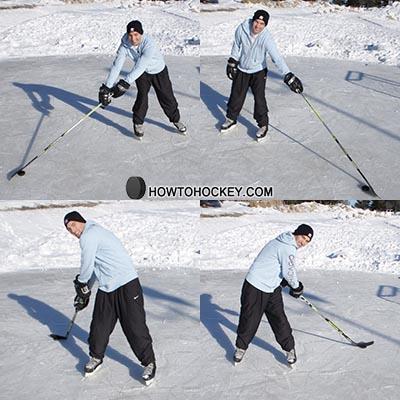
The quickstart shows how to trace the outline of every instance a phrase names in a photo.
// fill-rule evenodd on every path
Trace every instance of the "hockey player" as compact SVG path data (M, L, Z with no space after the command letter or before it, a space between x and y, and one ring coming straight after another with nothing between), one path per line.
M266 27L269 19L269 14L264 10L257 10L251 19L248 19L241 23L236 30L230 58L228 60L226 71L228 78L232 80L231 92L227 106L226 120L221 127L221 132L225 132L236 126L238 117L244 103L247 91L250 87L254 97L254 117L257 122L259 128L256 134L257 139L261 139L266 136L268 129L268 109L265 97L265 87L267 75L267 59L268 53L276 65L284 78L284 82L288 85L291 90L297 93L301 93L303 89L301 81L290 71L283 58L279 52L272 36Z
M91 358L85 367L85 374L91 374L102 364L108 341L118 319L123 331L134 353L144 367L142 377L146 385L151 383L155 376L156 366L151 337L146 322L143 294L139 279L130 257L117 237L111 232L92 221L86 221L77 211L72 211L64 216L64 225L71 234L79 239L81 250L81 260L80 273L76 276L74 283L76 294L74 304L77 310L83 310L88 305L94 280L98 280L99 286L96 296L89 336L89 354Z
M263 314L265 314L277 341L286 353L288 365L294 364L297 359L295 348L295 344L290 325L285 314L281 291L281 286L290 285L290 295L297 298L303 294L303 284L297 280L295 265L295 258L296 250L307 245L313 237L313 230L309 225L301 224L293 233L289 232L283 233L271 241L267 243L258 255L250 268L243 285L241 295L241 306L239 324L237 329L236 350L234 356L235 364L241 361L259 326Z
M117 98L125 94L128 90L133 82L136 82L137 92L137 96L132 109L133 113L133 121L134 133L140 140L144 134L144 121L148 108L148 94L152 85L158 100L164 112L177 129L179 133L186 134L186 127L180 120L180 115L177 101L174 95L166 64L162 55L156 44L151 37L144 33L142 25L140 21L134 20L127 25L127 31L121 39L121 43L118 49L117 54L105 83L99 88L99 100L105 108L110 103L112 97ZM120 73L125 61L127 56L134 61L135 65L125 79L121 79L117 82Z

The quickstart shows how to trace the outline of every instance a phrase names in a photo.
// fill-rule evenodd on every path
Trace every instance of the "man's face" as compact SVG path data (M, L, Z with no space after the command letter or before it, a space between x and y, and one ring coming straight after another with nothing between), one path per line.
M311 240L308 236L304 235L295 235L295 239L297 247L300 248L306 246Z
M257 20L253 21L252 30L254 34L257 34L261 32L265 27L266 26L264 21L260 19L255 19Z
M128 37L130 41L134 46L138 46L140 44L142 37L142 35L140 33L136 32L130 32L128 35Z
M79 239L84 229L85 225L84 223L76 221L69 221L66 227L67 229L71 234Z

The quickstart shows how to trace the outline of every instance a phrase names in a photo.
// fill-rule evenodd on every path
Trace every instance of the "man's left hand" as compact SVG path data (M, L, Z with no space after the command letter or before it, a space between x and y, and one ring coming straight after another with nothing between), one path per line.
M83 283L78 280L79 274L77 274L73 282L75 289L77 296L78 296L83 299L87 299L90 297L91 293L91 291L87 283Z
M286 74L284 78L284 82L287 84L292 91L298 93L302 93L303 91L303 87L301 82L299 78L298 78L291 72L290 72Z
M299 298L303 293L304 288L302 282L299 281L299 286L296 288L295 289L291 288L289 292L290 295L295 298Z
M122 79L120 79L116 85L111 89L112 91L112 96L115 98L121 97L123 95L129 90L130 86L130 84L124 80Z

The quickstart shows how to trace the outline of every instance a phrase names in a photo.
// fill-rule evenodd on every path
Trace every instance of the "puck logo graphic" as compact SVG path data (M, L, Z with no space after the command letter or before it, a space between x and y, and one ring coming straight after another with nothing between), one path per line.
M130 199L141 199L144 195L146 191L146 185L144 179L141 177L130 177L127 182L126 185L126 191Z

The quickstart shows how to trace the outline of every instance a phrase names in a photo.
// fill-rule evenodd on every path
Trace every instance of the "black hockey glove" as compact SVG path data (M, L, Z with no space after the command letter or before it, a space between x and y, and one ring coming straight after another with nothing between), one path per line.
M234 80L237 74L238 69L237 68L239 62L234 59L231 56L228 60L226 68L226 73L227 77L231 80Z
M104 83L99 89L99 101L102 105L103 109L104 108L111 103L112 91L112 89L108 88Z
M304 288L302 283L299 280L299 284L298 288L295 289L291 288L289 292L290 295L295 298L299 298L303 293Z
M286 74L284 78L284 82L288 85L291 90L297 93L302 93L303 91L303 87L301 81L291 72L290 72Z
M280 284L281 287L283 288L289 286L289 285L286 279L282 279L281 283Z
M85 298L83 298L78 295L76 295L74 299L74 306L77 311L80 311L87 307L89 303L89 297Z
M122 79L120 79L116 85L110 90L112 90L112 94L114 98L117 98L123 95L127 92L130 87L130 84Z
M75 289L77 296L85 300L89 298L91 294L91 291L87 283L82 283L78 281L79 273L75 278L75 280L73 281Z

